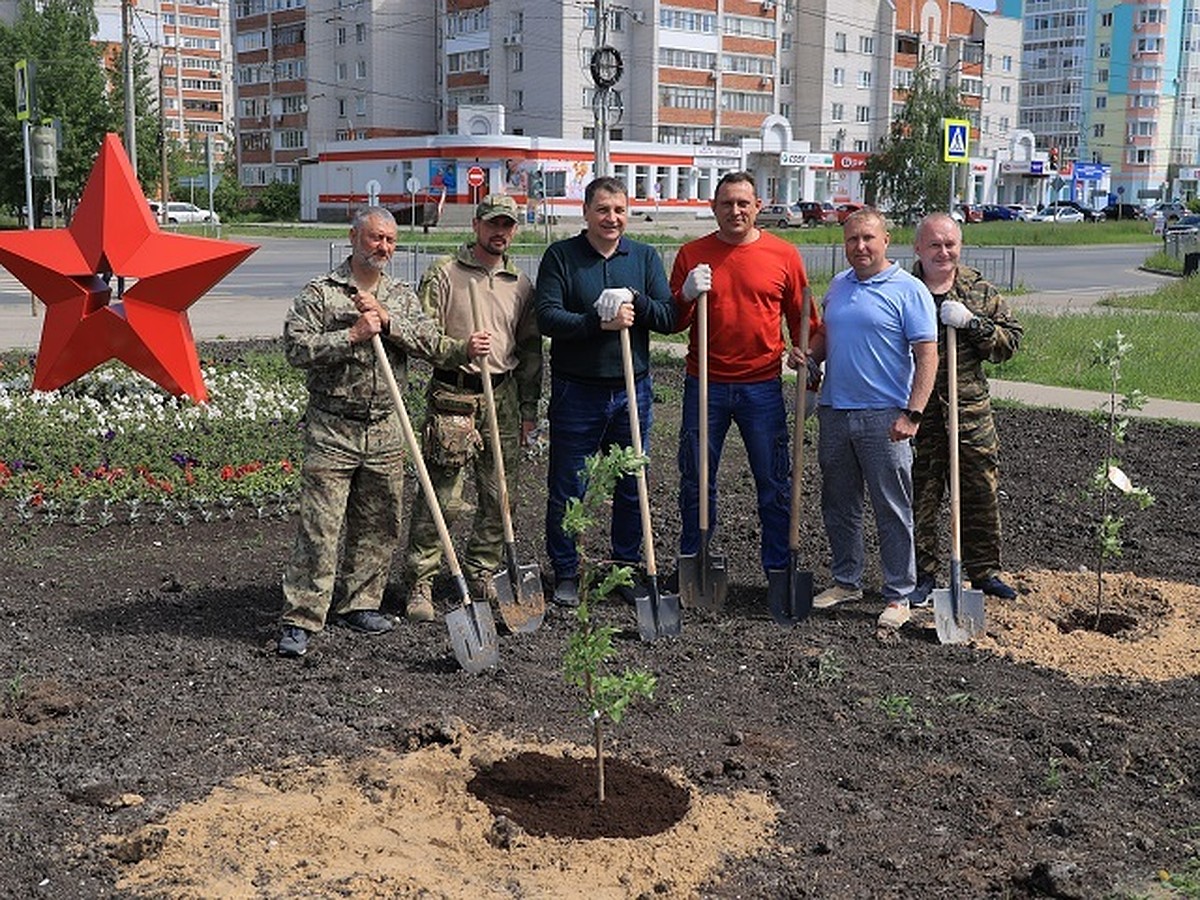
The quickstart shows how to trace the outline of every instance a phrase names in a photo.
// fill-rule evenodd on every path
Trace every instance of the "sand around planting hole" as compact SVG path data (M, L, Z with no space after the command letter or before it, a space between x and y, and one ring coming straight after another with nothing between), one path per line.
M678 825L662 833L635 839L562 840L506 831L504 842L496 839L496 817L466 789L477 768L526 751L588 757L587 748L522 744L459 730L454 744L429 746L405 755L382 749L365 758L283 768L240 776L200 801L182 806L161 822L110 841L115 858L134 859L121 874L119 889L174 898L352 896L359 898L414 896L457 898L566 897L585 891L589 898L621 898L649 894L666 897L691 897L699 886L718 877L725 860L750 855L766 847L773 837L777 811L764 795L748 792L705 796L690 785L691 807Z

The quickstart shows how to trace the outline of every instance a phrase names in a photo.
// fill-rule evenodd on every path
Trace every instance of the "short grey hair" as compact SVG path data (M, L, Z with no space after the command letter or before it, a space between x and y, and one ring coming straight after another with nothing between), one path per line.
M362 206L355 211L351 221L351 230L359 232L368 219L378 218L386 225L396 227L396 222L392 212L383 206Z
M941 211L926 214L918 223L914 235L914 244L919 243L926 226L930 226L940 223L949 223L957 229L961 241L962 230L960 223L956 220L948 213Z

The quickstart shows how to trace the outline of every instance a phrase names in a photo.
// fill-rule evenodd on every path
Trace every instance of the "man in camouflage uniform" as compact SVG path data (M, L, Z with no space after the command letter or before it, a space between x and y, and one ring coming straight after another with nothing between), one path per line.
M406 353L413 353L443 365L459 365L471 355L489 352L491 342L486 334L475 334L466 342L447 337L424 312L409 285L393 281L385 271L395 249L396 223L388 210L374 206L357 212L350 228L351 256L333 271L309 283L296 298L283 326L285 355L290 364L306 370L309 399L306 415L298 534L283 577L284 603L277 649L280 655L296 657L305 654L310 634L322 629L334 597L335 580L340 580L335 620L357 631L376 634L391 630L393 622L378 611L400 529L404 439L391 394L379 370L371 338L380 334L398 384L406 383ZM339 579L339 538L345 536Z
M974 588L1001 599L1014 599L1017 593L999 577L1001 530L998 503L999 445L990 403L988 381L983 370L983 362L999 363L1008 360L1018 348L1024 330L998 291L974 269L959 264L962 241L960 226L946 213L934 213L921 220L916 233L914 274L925 282L938 305L941 326L938 330L939 362L933 400L925 408L922 424L915 439L914 494L917 584L909 605L925 606L934 587L939 560L939 507L948 481L949 449L947 434L948 395L945 348L946 324L956 329L960 456L961 541L964 570Z
M519 209L511 196L493 193L478 203L473 221L475 239L430 265L417 290L425 312L451 336L465 336L475 329L469 287L474 284L482 326L493 338L488 361L503 452L508 493L512 496L517 478L520 447L526 445L536 425L542 378L542 350L533 303L532 281L509 260L507 252L518 227ZM463 569L473 596L490 599L496 597L491 575L502 562L503 534L497 474L492 450L483 437L488 431L480 367L475 362L453 369L436 368L429 384L423 451L436 492L448 521L470 509L463 496L468 471L474 474L476 506L471 535L464 555ZM417 495L412 508L406 566L411 589L405 615L414 622L434 619L430 587L443 557L439 537L424 496Z

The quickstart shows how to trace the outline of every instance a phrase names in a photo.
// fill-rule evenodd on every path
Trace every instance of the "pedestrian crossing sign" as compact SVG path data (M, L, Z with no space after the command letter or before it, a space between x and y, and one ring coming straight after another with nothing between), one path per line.
M968 161L969 136L970 124L968 120L956 119L944 119L944 140L943 145L944 161L954 163Z

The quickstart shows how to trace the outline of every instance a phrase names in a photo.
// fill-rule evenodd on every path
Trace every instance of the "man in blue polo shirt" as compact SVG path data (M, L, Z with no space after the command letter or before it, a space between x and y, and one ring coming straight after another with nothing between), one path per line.
M831 550L833 585L813 599L815 608L828 608L842 602L861 598L864 567L863 505L865 488L869 493L877 529L883 577L882 594L887 606L879 618L881 628L900 628L910 617L908 597L915 587L913 520L912 445L937 372L937 319L932 295L923 283L887 258L889 235L882 214L866 208L849 216L844 224L844 250L851 268L834 277L824 301L824 328L809 351L817 360L824 358L826 367L818 411L820 430L818 457L822 475L822 513Z
M670 333L675 330L675 310L663 264L654 248L623 236L628 220L628 193L621 180L601 176L586 186L583 209L586 228L580 235L550 245L543 257L538 272L535 302L540 333L550 338L551 393L549 411L550 443L546 521L546 550L555 574L554 602L571 607L578 603L578 559L574 543L561 527L567 500L582 495L581 471L588 456L615 446L632 446L619 331L629 329L644 454L649 452L652 388L649 363L649 332ZM635 479L630 475L617 484L612 506L611 549L613 560L632 565L641 559L641 520Z

